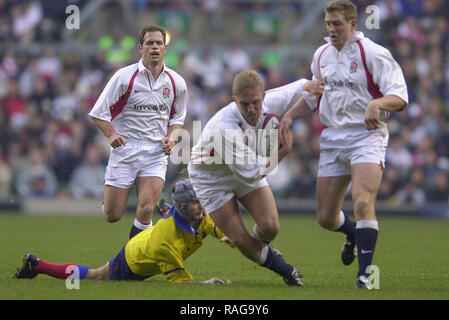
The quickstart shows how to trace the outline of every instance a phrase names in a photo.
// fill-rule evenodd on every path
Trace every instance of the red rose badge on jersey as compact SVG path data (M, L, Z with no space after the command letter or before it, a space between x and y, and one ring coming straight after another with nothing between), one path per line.
M358 65L354 60L350 65L350 73L355 73L357 70Z
M162 95L163 93L163 98L168 99L170 96L170 89L168 88L163 88Z

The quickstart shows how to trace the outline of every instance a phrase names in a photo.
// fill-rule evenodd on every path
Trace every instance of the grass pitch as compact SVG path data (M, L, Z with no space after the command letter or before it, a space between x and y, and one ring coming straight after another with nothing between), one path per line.
M305 288L287 287L278 275L247 260L238 251L218 242L214 237L207 238L202 247L186 261L186 267L196 279L204 280L214 277L233 280L232 286L210 286L186 284L169 284L159 275L141 282L81 281L79 290L67 290L64 281L41 275L32 280L18 280L12 278L25 253L32 252L48 262L61 263L76 263L93 267L101 266L118 253L127 240L130 227L134 217L128 214L115 224L107 223L102 217L80 216L31 216L1 213L0 218L0 299L32 300L77 299L168 300L312 300L380 299L385 300L408 299L449 300L449 221L406 217L379 217L380 231L373 264L378 265L380 272L380 290L363 291L354 289L357 266L357 259L351 266L343 266L340 260L340 252L344 238L343 234L326 231L318 226L314 216L280 215L281 230L273 244L282 252L287 261L296 266L304 276ZM245 215L247 226L252 229L252 222L249 216Z

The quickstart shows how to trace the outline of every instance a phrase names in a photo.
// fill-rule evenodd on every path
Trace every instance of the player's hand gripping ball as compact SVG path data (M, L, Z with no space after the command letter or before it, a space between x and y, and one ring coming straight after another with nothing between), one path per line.
M276 114L272 113L265 114L265 116L257 131L257 154L266 157L270 157L275 150L276 152L280 149L278 138L278 131L280 119Z

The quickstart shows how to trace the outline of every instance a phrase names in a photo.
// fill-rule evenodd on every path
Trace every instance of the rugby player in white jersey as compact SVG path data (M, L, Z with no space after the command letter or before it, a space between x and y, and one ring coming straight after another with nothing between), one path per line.
M89 114L100 130L108 139L111 146L111 151L105 175L104 214L107 221L112 222L118 221L126 209L128 198L133 185L137 187L137 204L136 217L130 232L130 238L152 225L153 209L161 194L165 179L168 157L174 145L174 141L169 138L172 131L182 127L186 113L186 101L187 89L185 81L180 75L166 66L163 60L167 49L166 40L166 31L157 25L143 27L139 35L139 50L142 56L139 62L118 70L109 81Z
M382 176L389 135L385 121L391 112L403 110L408 104L407 88L401 68L387 49L375 43L356 30L357 20L357 7L348 0L337 0L328 5L325 10L325 22L329 36L325 39L327 43L319 47L314 54L311 66L314 79L322 80L325 86L324 94L315 103L309 99L307 104L303 101L297 104L284 115L279 128L281 142L285 131L291 124L293 119L306 116L315 110L319 110L320 120L327 128L322 131L320 138L320 154L317 183L317 213L318 223L325 229L346 233L345 241L342 252L342 261L347 266L358 256L359 267L355 288L369 288L369 276L379 228L375 213L375 203ZM340 210L350 182L356 223Z
M272 270L282 276L286 284L294 286L302 286L301 276L297 269L285 261L279 251L273 248L269 241L274 240L279 230L279 221L274 196L264 176L269 173L263 160L251 162L248 159L257 159L249 143L245 143L245 133L258 127L266 113L274 113L280 116L304 95L304 88L312 94L320 95L324 88L319 81L309 81L302 79L281 87L265 92L262 78L254 70L244 70L236 76L233 83L233 97L235 101L219 110L207 123L198 142L192 149L188 170L193 188L200 202L215 223L247 258ZM255 223L252 236L244 225L239 210L238 201L251 213ZM292 148L292 135L287 134L283 144L279 149L277 156L280 162Z

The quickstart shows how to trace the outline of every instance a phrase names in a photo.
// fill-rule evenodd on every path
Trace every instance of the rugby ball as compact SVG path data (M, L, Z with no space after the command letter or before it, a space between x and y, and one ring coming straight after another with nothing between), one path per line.
M275 150L277 152L279 148L278 135L278 131L280 119L276 114L272 113L267 113L264 117L257 131L257 154L266 157L270 157Z

